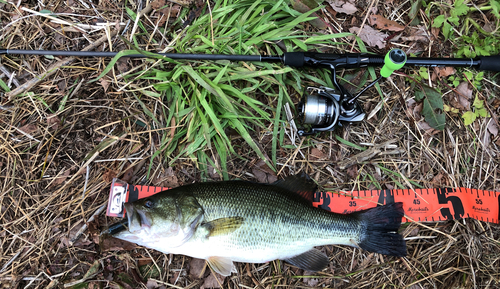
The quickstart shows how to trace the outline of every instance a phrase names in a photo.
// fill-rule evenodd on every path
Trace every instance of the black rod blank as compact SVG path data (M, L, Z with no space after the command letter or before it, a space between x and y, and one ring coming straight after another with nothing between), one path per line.
M211 54L194 54L172 53L160 53L148 52L148 53L173 59L196 60L213 60L211 61L219 60L242 61L253 61L251 62L259 61L272 62L281 61L281 57L277 56L244 55L233 55ZM115 57L119 52L106 52L84 51L70 51L48 50L28 50L6 49L0 49L0 54L17 55L43 55L62 56L85 57ZM124 55L124 57L141 58L146 58L150 56L140 54Z

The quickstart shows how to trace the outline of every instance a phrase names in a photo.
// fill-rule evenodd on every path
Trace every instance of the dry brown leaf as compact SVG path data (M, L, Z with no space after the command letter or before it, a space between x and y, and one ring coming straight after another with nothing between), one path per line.
M333 10L340 13L344 13L349 15L353 14L358 11L357 10L356 6L352 3L346 1L336 0L327 0L328 4L329 3Z
M385 48L386 45L383 40L389 36L387 34L374 29L371 27L367 25L366 24L359 34L359 36L363 41L364 42L370 46L374 47L376 46L381 49ZM352 33L353 33L357 34L360 29L359 27L352 27L348 30Z
M105 93L110 85L110 82L108 81L104 78L104 77L100 79L100 82L104 90Z
M205 268L206 264L206 260L197 258L192 258L190 262L189 263L189 274L191 278L197 279L202 277L204 276L200 276L203 271ZM205 272L207 271L206 269Z
M446 67L435 67L435 70L438 75L438 76L443 77L447 77L447 76L455 74L456 71L455 68L451 67L452 66L448 66Z
M209 288L221 288L221 285L224 283L225 277L218 274L214 275L213 271L207 278L206 277L203 284L200 288L200 289Z
M457 100L462 107L466 110L470 110L470 100L472 97L472 93L473 93L472 89L469 88L469 84L467 82L463 82L459 84L459 85L456 89L459 93L457 96Z
M60 118L55 114L49 114L46 118L47 124L50 129L57 130L59 127L60 122Z
M168 167L165 171L161 173L153 180L153 184L156 186L163 187L174 188L179 186L178 179L175 174L172 167Z
M120 73L124 73L129 71L130 69L128 62L126 58L121 58L117 60L116 65Z
M326 155L319 149L317 148L313 148L310 153L309 156L310 156L310 160L314 161L315 160L321 160L326 159Z
M157 22L158 27L159 26L163 26L169 18L174 19L178 17L180 12L182 8L183 7L177 4L173 4L175 5L158 10L159 14ZM200 9L199 9L197 10L202 10Z
M35 133L38 129L37 125L33 124L26 124L18 129L25 133L30 135Z
M356 178L358 175L358 168L356 164L353 165L347 168L346 173L347 171L347 175L351 178L349 179L356 179Z
M416 120L420 120L421 118L421 114L423 107L423 103L419 103L415 105L413 109L413 115Z
M125 166L126 169L122 176L119 178L123 181L127 183L129 183L132 179L134 176L134 167L127 163Z
M278 180L275 172L270 169L266 163L262 160L261 160L255 164L252 168L252 172L255 177L259 183L272 183Z
M132 250L138 247L137 246L136 244L132 243L119 239L108 236L104 237L101 237L100 244L99 244L102 251L107 251L126 250Z
M65 79L62 79L62 80L58 82L57 86L59 91L62 92L66 89L67 85L67 83Z
M111 182L113 178L116 178L117 174L118 173L114 170L109 169L103 174L103 178L104 182L109 183Z
M55 178L55 180L51 183L50 187L54 187L63 183L64 183L70 174L70 169L67 169L64 173Z
M154 289L159 287L159 285L155 280L149 279L148 280L146 283L146 287L149 289Z
M432 129L432 128L427 122L423 121L419 121L418 123L417 121L417 126L422 130L427 131Z
M410 31L409 36L404 37L400 38L404 41L420 42L429 43L430 39L430 35L426 27L422 26L417 26L419 27L409 27Z
M439 172L431 181L431 183L435 184L437 186L448 186L449 184L447 176L441 172Z
M325 29L329 26L328 25L320 16L315 13L312 13L311 16L316 18L311 20L310 19L309 24L310 24L317 28L321 30ZM291 0L290 3L291 3L293 8L298 11L302 13L306 13L312 9L307 5L308 4L301 2L305 0Z
M164 6L165 6L166 2L165 0L156 0L152 2L151 3L151 7L155 10L159 9Z
M485 26L484 24L483 28L485 31L490 33L495 31L496 29L494 22L487 22L489 23L485 23Z
M69 232L65 234L60 238L60 242L58 246L60 248L68 247L72 246L75 247L79 247L81 248L89 245L93 243L89 240L87 235L83 235L79 238L72 244L71 245L71 240L73 240L79 231L84 225L84 223L83 222L78 225L74 226Z
M490 133L495 137L498 135L498 131L499 129L496 123L493 119L489 118L488 120L488 124L487 128Z
M375 26L380 29L392 31L396 31L395 32L404 30L404 26L401 25L395 21L394 21L387 19L380 15L372 15L369 17L369 21L370 25Z

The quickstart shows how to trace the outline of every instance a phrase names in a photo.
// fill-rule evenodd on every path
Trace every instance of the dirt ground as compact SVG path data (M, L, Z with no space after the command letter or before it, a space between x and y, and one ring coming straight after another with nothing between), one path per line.
M162 112L165 106L160 99L152 97L138 98L134 91L140 84L127 84L121 74L131 73L147 65L144 59L128 59L117 62L113 70L96 82L88 82L102 73L110 58L84 58L2 55L0 61L2 79L14 92L0 92L0 281L3 288L312 288L500 288L500 225L469 219L441 222L404 224L400 232L407 238L408 256L403 258L389 257L343 246L326 246L321 248L331 260L329 268L319 273L305 272L280 261L258 264L237 264L239 273L227 278L213 275L204 261L178 255L169 255L113 240L101 240L100 231L118 220L104 216L111 181L115 176L135 185L176 186L201 181L222 179L217 151L207 150L214 163L203 163L184 154L174 161L163 145L179 130ZM276 173L269 169L239 135L228 131L238 155L230 155L226 163L229 177L261 182L267 182L302 171L308 173L321 187L331 190L349 190L408 188L415 182L425 188L448 187L465 187L500 192L498 117L500 110L498 75L486 72L479 91L466 82L459 91L449 88L443 97L447 106L458 111L446 111L446 128L441 131L430 128L421 115L422 106L414 101L414 89L405 76L419 74L415 68L381 83L384 101L374 88L360 99L370 118L364 122L331 132L293 140L286 135L276 154ZM188 6L171 5L161 13L145 3L101 1L19 1L15 3L0 1L0 47L15 49L81 50L94 43L90 50L108 51L110 44L115 52L128 47L116 34L117 30L127 40L136 28L124 10L143 11L145 29L157 38L158 15L169 15L168 22L182 30L182 22L175 22L179 17L188 24L207 12L205 0ZM389 2L356 3L357 11L348 17L328 7L318 12L323 20L345 31L360 25L371 7L383 14L396 6L404 9L392 16L401 24L411 22L406 13L411 3L396 0ZM444 41L442 35L432 36L436 31L428 31L432 41L416 41L407 47L434 57L450 56L454 49L452 41ZM348 143L366 147L395 139L390 153L377 154L345 169L339 167L338 162L361 151ZM250 135L267 157L272 155L273 123L266 123L264 127L254 127ZM461 117L477 96L484 99L490 117L478 117L470 126L465 126ZM447 76L455 72L429 68L426 82L446 88ZM419 37L413 28L406 27L403 37ZM41 12L45 8L59 14L56 18ZM276 103L261 95L270 107L276 107ZM383 53L374 43L368 50ZM300 96L290 90L294 101L298 102ZM163 127L151 126L153 117ZM359 75L353 74L353 82L359 81ZM142 49L155 50L143 44Z

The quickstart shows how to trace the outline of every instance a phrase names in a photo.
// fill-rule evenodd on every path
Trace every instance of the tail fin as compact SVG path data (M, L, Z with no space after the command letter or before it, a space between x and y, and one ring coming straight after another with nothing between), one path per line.
M359 217L366 230L362 236L359 245L362 249L386 255L389 255L401 257L406 256L406 244L401 235L397 233L404 215L403 203L399 202L370 209L359 213Z

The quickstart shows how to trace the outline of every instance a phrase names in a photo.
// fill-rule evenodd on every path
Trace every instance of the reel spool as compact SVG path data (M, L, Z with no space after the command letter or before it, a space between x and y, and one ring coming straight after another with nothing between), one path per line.
M299 120L304 125L311 126L308 130L304 128L299 129L298 134L302 136L314 134L320 132L334 130L337 126L341 126L345 123L358 122L363 120L365 116L364 112L357 102L353 105L347 103L348 99L342 96L334 89L326 87L315 88L313 87L309 87L306 94L298 105L297 107Z

